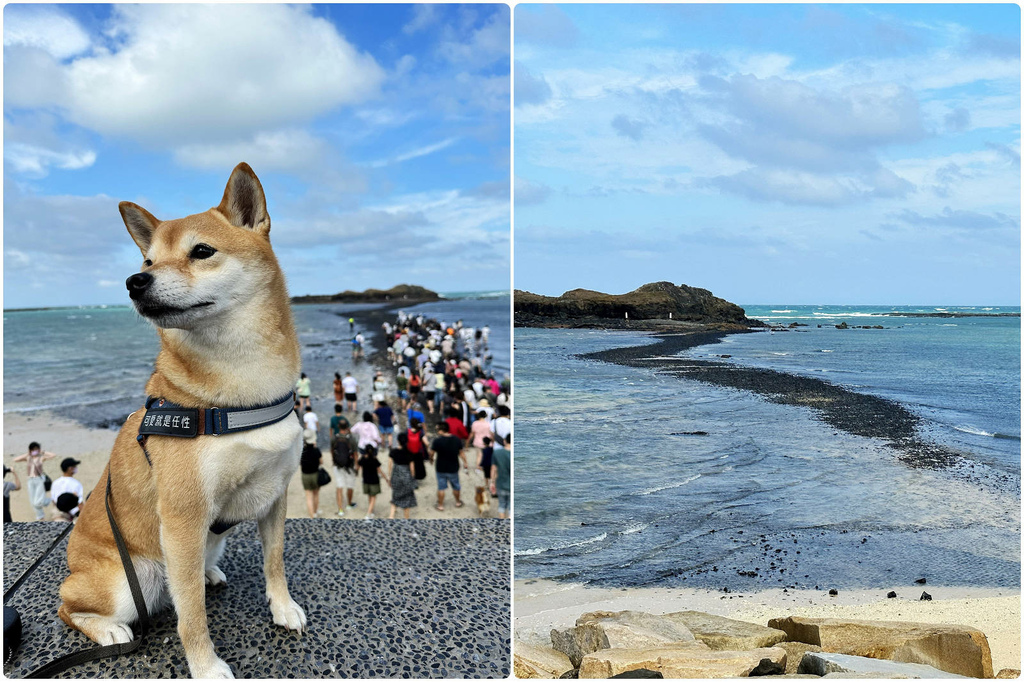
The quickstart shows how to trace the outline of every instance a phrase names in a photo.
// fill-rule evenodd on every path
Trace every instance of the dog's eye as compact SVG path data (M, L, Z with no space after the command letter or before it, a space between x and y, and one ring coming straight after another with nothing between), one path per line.
M196 259L205 259L210 257L216 253L216 250L210 246L202 243L195 246L190 253L190 257Z
M144 265L148 267L153 265L153 263L151 260L147 259L144 261Z

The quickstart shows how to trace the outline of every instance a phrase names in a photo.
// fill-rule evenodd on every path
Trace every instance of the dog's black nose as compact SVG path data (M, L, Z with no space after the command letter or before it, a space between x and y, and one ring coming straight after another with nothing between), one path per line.
M144 295L146 291L152 283L154 278L150 273L140 272L129 277L126 281L126 286L130 294L130 298L134 300Z

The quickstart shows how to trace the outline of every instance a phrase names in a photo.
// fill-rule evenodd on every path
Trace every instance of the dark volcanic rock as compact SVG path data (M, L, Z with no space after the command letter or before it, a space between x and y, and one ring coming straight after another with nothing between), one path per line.
M387 290L369 289L362 292L357 292L349 290L332 295L311 295L292 297L291 302L297 304L314 303L318 304L327 303L386 303L390 302L417 303L428 302L440 300L440 296L435 292L419 286L402 284Z
M714 296L709 290L664 282L657 282L644 285L628 294L614 295L583 289L570 290L558 297L549 297L516 290L514 298L515 326L572 327L626 327L628 323L655 320L665 324L682 323L717 324L735 325L739 327L762 326L760 322L749 320L741 307Z

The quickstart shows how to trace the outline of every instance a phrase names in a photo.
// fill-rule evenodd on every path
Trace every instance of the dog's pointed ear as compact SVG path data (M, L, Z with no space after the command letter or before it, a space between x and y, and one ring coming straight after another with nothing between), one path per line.
M263 235L268 235L270 230L270 218L267 212L265 195L259 179L247 163L241 162L233 171L229 179L221 202L217 209L232 225L252 230Z
M145 257L151 243L152 236L160 221L143 208L131 202L124 201L119 203L119 211L128 230L133 239Z

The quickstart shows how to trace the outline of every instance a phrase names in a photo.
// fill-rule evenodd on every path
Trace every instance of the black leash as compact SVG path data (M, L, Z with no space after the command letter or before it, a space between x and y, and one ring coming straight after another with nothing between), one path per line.
M30 679L51 678L75 666L99 659L128 654L140 648L150 626L149 616L138 579L125 542L120 532L110 506L111 492L111 480L109 465L106 487L105 505L108 518L138 615L139 630L131 641L124 643L105 645L69 654L56 659L25 676ZM73 524L66 528L44 553L4 594L5 606L9 597L17 590L67 534L72 530Z

